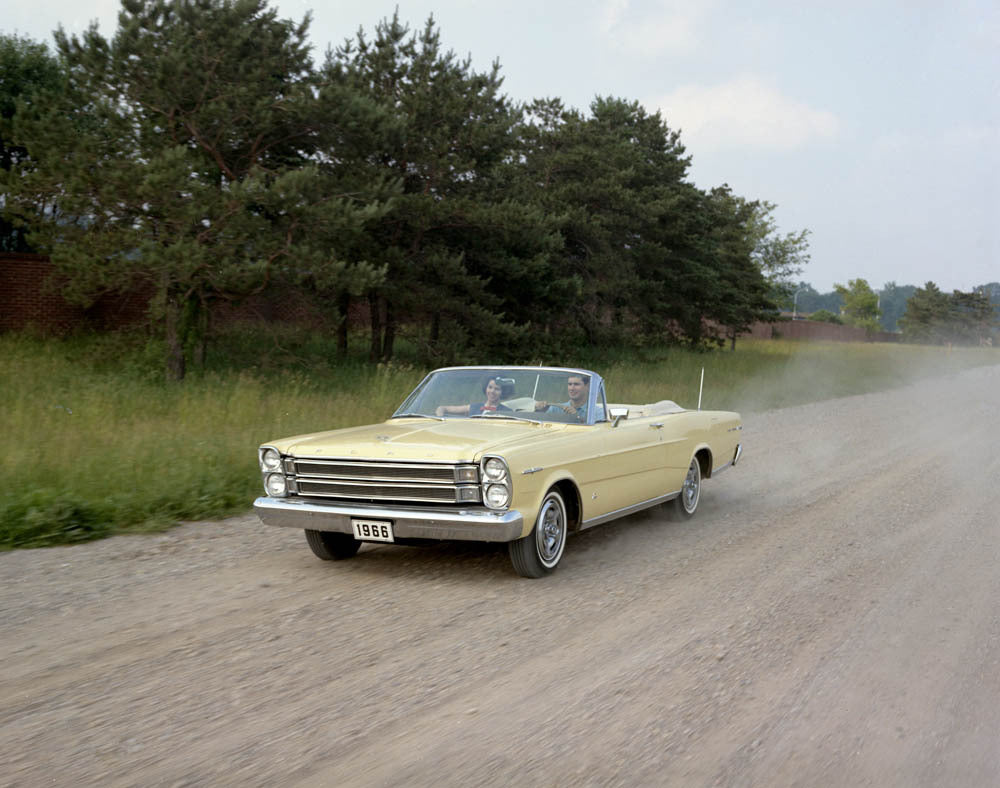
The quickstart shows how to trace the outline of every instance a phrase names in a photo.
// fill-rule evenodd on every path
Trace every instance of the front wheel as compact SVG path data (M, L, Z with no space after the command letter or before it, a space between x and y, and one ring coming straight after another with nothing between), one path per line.
M351 534L310 530L306 529L305 533L307 542L313 553L319 558L325 560L344 560L352 557L360 550L361 542L353 538Z
M668 509L673 519L684 520L691 518L695 513L700 499L701 477L701 470L699 461L695 456L692 460L678 497L668 502Z
M526 536L508 543L508 549L511 560L516 572L523 577L540 578L552 572L558 564L564 551L568 528L566 509L562 496L555 490L551 490L544 498L537 517L534 529Z

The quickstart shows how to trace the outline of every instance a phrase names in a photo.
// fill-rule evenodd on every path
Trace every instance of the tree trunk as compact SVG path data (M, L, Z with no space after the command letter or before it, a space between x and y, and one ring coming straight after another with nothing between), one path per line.
M179 381L183 379L185 374L185 358L181 333L182 329L182 306L175 295L171 294L168 289L165 301L165 319L164 323L166 343L166 376L168 381Z
M196 369L204 370L207 354L207 346L210 323L210 312L208 304L199 299L196 303L197 309L194 322L195 334L192 349L192 362Z
M736 345L737 332L734 329L730 334L730 338L731 342L730 351L735 353Z
M368 297L370 312L371 336L370 351L369 356L372 363L379 361L381 356L382 342L382 325L379 300L377 296L373 293L369 293Z
M338 299L339 321L337 327L337 348L338 354L342 357L346 357L348 350L348 316L350 305L350 295L345 292L340 295Z
M429 340L432 345L436 345L440 339L441 317L439 311L435 311L432 316L431 323Z
M396 318L391 304L387 299L386 307L385 330L381 356L381 360L386 362L392 359L397 325Z
M597 336L593 329L592 321L585 318L585 317L578 313L576 317L576 323L582 330L585 336L587 345L593 345L597 344Z

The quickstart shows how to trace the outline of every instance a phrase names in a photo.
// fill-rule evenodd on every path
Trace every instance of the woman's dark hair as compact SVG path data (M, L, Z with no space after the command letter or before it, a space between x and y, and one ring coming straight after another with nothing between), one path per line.
M487 376L482 382L482 390L485 395L488 386L491 381L495 382L498 387L502 390L503 387L500 378L497 376Z

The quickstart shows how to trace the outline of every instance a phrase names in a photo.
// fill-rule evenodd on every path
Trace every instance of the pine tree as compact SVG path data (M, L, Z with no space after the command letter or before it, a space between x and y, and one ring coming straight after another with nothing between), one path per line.
M63 85L63 76L60 64L45 45L16 35L0 34L0 182L3 186L0 207L6 215L0 215L0 251L31 251L26 234L25 217L16 210L16 205L9 205L6 197L11 179L16 179L17 173L32 168L31 155L26 146L11 139L14 119L20 105L22 112L27 111L35 101L46 101L59 94Z
M440 35L432 19L415 34L395 16L378 24L370 41L362 31L329 54L323 70L324 83L367 95L382 112L380 124L345 132L352 155L341 160L341 167L358 167L375 177L394 178L402 188L390 211L367 231L365 255L386 269L385 281L369 290L372 360L387 360L393 355L396 336L403 324L429 324L429 334L414 339L425 342L428 357L444 361L457 348L498 348L520 336L518 327L505 318L504 305L512 270L545 252L546 238L543 230L521 248L510 241L526 218L524 210L493 189L492 171L512 153L514 125L520 113L502 93L498 63L485 73L475 72L469 59L461 60L441 48Z
M948 341L951 306L949 297L939 289L934 282L928 281L923 288L917 288L907 302L905 312L898 322L906 340L915 342L936 343Z
M57 45L68 72L68 87L62 100L21 117L14 130L37 158L37 169L20 172L11 192L18 203L49 205L36 237L70 281L71 293L84 302L104 292L139 287L156 289L151 308L166 336L168 378L182 379L188 362L202 355L211 305L261 290L289 262L369 287L381 279L376 266L342 257L330 239L353 236L379 209L340 194L314 163L321 120L307 41L308 17L298 24L280 18L260 0L124 0L115 37L106 41L94 25L80 38L56 32Z
M537 204L557 221L564 246L552 265L550 320L567 330L565 315L570 315L579 334L590 344L625 341L635 344L679 340L695 344L719 339L712 322L735 332L775 310L760 260L761 242L774 229L762 222L762 205L735 198L726 188L705 193L686 180L689 162L678 133L669 128L659 113L650 114L636 102L615 98L599 98L591 104L591 118L564 108L559 100L537 101L530 107L521 158L513 166L523 172L518 183L522 201ZM774 253L775 270L792 270L792 260L780 263Z

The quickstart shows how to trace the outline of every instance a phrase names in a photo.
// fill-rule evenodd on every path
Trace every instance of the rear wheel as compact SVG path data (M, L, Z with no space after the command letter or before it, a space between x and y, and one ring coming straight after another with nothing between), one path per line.
M508 543L508 551L515 570L521 576L531 578L540 578L552 572L558 564L564 551L568 528L566 506L560 493L553 489L545 497L539 510L534 529L526 536Z
M692 460L678 497L668 502L668 510L673 518L683 520L688 519L694 515L700 499L701 477L701 470L699 461L696 456Z
M306 529L305 533L307 542L313 553L322 560L343 560L353 557L359 550L361 542L355 539L350 534L335 532L316 531Z

